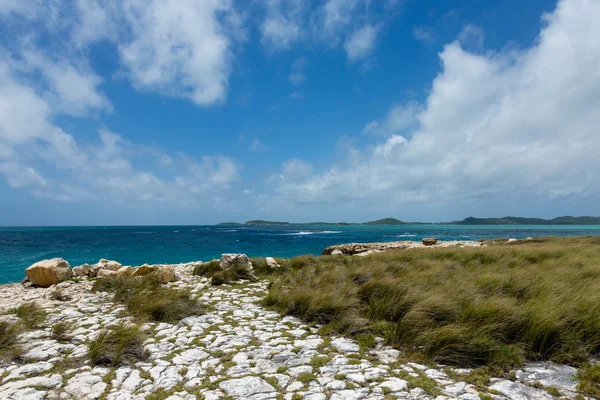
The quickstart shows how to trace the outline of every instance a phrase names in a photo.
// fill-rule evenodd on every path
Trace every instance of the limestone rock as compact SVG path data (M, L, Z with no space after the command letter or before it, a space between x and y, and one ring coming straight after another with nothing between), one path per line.
M426 246L436 245L438 240L435 238L423 238L422 240L422 244Z
M98 271L96 277L100 278L101 277L112 276L116 276L118 272L111 270L102 269Z
M91 269L91 265L87 264L83 264L73 268L73 273L75 277L81 277L89 275Z
M132 276L136 277L137 276L143 276L147 275L156 271L155 267L151 266L147 264L144 264L134 269Z
M508 243L513 243L518 242L518 239L513 238L509 238L507 242Z
M165 283L174 282L176 279L175 274L173 270L170 266L161 266L159 270L159 279L161 283Z
M337 250L333 250L331 253L331 255L342 255L344 254L341 250L335 249Z
M235 266L241 266L248 269L248 270L252 270L253 268L252 264L249 259L245 254L222 254L220 267L224 270L229 269Z
M67 261L61 258L54 258L47 260L43 260L36 263L27 268L25 271L27 277L33 285L44 287L48 287L52 285L57 284L73 276L73 272Z
M88 274L90 277L94 277L98 276L98 272L101 270L117 271L123 266L118 262L105 259L100 259L99 262L91 266Z
M270 394L274 394L275 388L259 377L249 376L248 377L226 380L219 383L220 388L226 392L230 396L237 398L258 398Z
M131 276L134 272L133 268L130 266L125 266L116 271L116 275L120 277L125 276Z
M277 262L273 257L266 257L266 261L267 265L271 268L279 268L280 266Z

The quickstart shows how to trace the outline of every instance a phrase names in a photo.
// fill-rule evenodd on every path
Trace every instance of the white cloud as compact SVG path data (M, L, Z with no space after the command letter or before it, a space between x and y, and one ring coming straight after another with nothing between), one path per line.
M266 15L260 27L261 35L261 43L269 52L283 51L292 47L302 37L302 2L299 0L268 0L266 3Z
M432 43L434 40L433 32L431 28L432 27L423 26L419 26L421 27L415 27L413 30L413 35L417 40L422 41L426 43Z
M447 45L440 54L443 69L435 79L426 102L414 112L407 112L406 106L392 108L384 122L370 122L366 130L390 126L386 140L356 156L318 172L280 181L276 191L283 202L339 204L360 208L381 205L390 213L401 207L423 214L432 207L454 207L464 201L487 204L502 196L520 204L532 198L546 199L594 197L600 194L598 166L600 162L600 137L596 128L600 125L600 38L600 29L595 16L600 14L600 3L589 0L564 0L559 2L556 11L544 17L545 24L535 45L523 51L469 53L457 42ZM413 115L417 122L404 137L394 132L412 126Z
M289 79L293 86L298 86L306 80L306 76L304 75L303 71L306 65L306 60L302 57L298 57L295 61L292 66L292 70Z
M186 97L200 105L209 105L225 100L231 66L233 37L239 27L226 25L227 20L220 15L235 13L228 1L168 0L155 0L149 3L135 0L128 0L123 3L124 16L130 25L132 35L131 40L119 43L120 58L127 68L129 77L138 88L154 90L166 95Z
M291 93L289 97L294 100L300 100L304 99L304 94L300 92L296 91L295 91Z
M371 135L388 136L394 134L396 134L414 127L418 124L417 115L423 108L415 101L410 101L403 105L395 105L391 107L381 125L378 121L372 121L366 124L361 133Z
M348 58L352 62L370 55L374 47L379 26L367 25L357 30L345 41L344 45Z

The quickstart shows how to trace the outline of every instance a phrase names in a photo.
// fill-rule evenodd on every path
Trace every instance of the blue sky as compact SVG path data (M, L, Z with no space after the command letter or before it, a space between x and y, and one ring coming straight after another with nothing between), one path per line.
M519 216L599 215L600 29L594 18L600 14L600 2L595 0L527 1L276 0L260 1L198 0L0 0L0 225L206 224L259 218L295 221L362 221L391 216L408 221L446 221L472 216Z

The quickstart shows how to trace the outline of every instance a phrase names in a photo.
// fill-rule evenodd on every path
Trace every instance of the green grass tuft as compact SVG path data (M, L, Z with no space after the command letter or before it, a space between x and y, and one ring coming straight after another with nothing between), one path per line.
M388 344L439 363L474 367L492 365L507 369L519 366L527 359L538 360L549 359L560 363L577 364L600 354L600 241L590 237L573 238L540 238L509 245L491 241L481 248L458 247L393 251L362 257L297 257L286 262L286 271L271 286L263 303L284 314L297 316L307 322L323 324L322 332L335 332L354 336L363 343L368 334L382 336Z
M15 360L19 358L22 353L22 349L18 342L18 335L22 332L22 328L20 324L12 324L4 321L0 323L0 360L4 359L7 360Z
M600 398L600 364L595 365L587 365L581 368L578 373L577 378L579 382L577 389L582 393L593 398Z
M71 337L70 334L73 328L73 324L63 321L61 321L53 326L51 332L51 338L59 342L65 342L69 341Z
M101 291L114 292L115 300L124 304L129 312L135 316L153 321L175 323L184 318L193 315L199 315L203 313L204 309L197 300L192 298L189 291L175 289L163 286L155 275L147 275L142 277L121 277L109 276L98 279L94 282L93 291Z
M147 359L148 355L143 346L144 336L141 332L139 326L127 326L120 324L100 332L98 336L88 344L88 353L90 361L92 365L110 365L115 367L123 363L127 363L131 364L138 361L142 361Z
M18 316L22 321L24 325L27 329L34 329L39 327L44 321L46 317L46 313L41 306L39 306L36 302L32 302L24 303L19 306L15 308L10 310L10 312Z

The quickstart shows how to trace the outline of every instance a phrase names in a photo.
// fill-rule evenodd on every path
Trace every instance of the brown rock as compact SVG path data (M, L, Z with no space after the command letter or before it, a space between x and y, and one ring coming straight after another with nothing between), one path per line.
M134 272L133 268L130 266L125 266L116 271L116 275L120 277L123 276L131 276Z
M170 266L161 266L159 272L159 279L161 283L167 283L172 282L176 280L175 274L173 270Z
M435 238L423 238L422 240L422 244L426 246L436 245L435 244L437 243L437 239Z
M109 276L116 276L118 272L111 270L106 269L102 269L98 271L96 276L99 278Z
M143 265L138 267L134 269L132 276L144 276L156 271L155 267L145 264Z
M61 258L54 258L47 260L43 260L36 263L27 268L25 271L27 277L33 285L44 287L48 287L52 285L57 284L73 276L73 272L67 261Z

